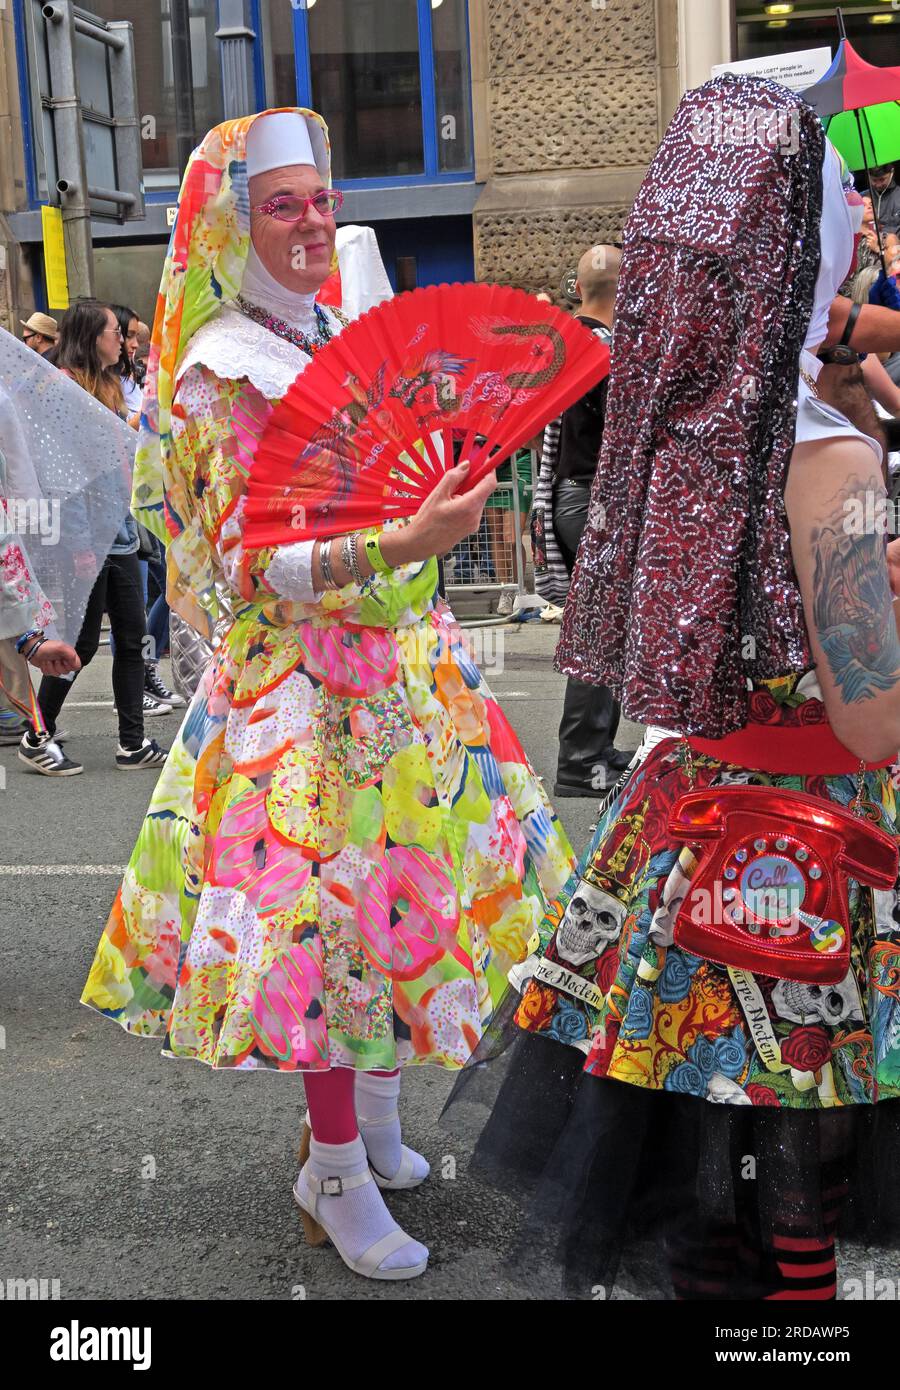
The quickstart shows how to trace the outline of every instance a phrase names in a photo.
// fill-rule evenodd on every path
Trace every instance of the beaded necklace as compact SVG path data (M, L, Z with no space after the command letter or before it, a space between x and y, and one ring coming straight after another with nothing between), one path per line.
M238 296L237 302L243 312L254 321L280 337L290 342L311 357L332 338L333 332L324 311L318 303L314 303L317 328L317 333L315 338L293 328L282 319Z

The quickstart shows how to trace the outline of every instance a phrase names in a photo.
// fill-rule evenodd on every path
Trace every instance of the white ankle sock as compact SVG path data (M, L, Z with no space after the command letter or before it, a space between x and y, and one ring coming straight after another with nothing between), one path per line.
M316 1211L323 1223L335 1233L343 1250L350 1259L356 1260L376 1242L399 1227L390 1214L376 1184L372 1181L337 1196L319 1195ZM350 1177L368 1171L368 1157L360 1137L348 1143L339 1145L325 1144L311 1138L310 1157L298 1179L298 1186L306 1197L310 1194L304 1180L307 1170L319 1180L331 1177ZM380 1267L388 1269L416 1266L428 1258L428 1250L411 1238L407 1243L384 1259Z
M372 1167L382 1178L391 1179L398 1173L404 1151L411 1155L414 1179L424 1180L430 1170L426 1158L402 1144L400 1123L397 1112L402 1076L399 1071L394 1076L382 1077L359 1071L355 1079L355 1102L358 1126Z

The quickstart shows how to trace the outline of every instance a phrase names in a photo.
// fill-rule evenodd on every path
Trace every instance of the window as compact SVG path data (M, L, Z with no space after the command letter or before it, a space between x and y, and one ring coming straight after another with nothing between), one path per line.
M425 169L419 53L417 0L319 0L308 14L309 56L313 107L320 110L328 123L332 141L334 177L338 179L424 174Z
M435 80L435 107L439 169L443 172L471 169L473 160L472 124L470 95L471 89L467 27L466 0L432 0L433 45Z
M294 11L298 101L320 111L330 127L335 180L430 181L471 176L473 167L467 12L465 0L307 0ZM285 90L275 87L276 100L285 100Z
M87 0L84 8L104 21L128 19L133 24L141 130L141 149L147 189L177 186L179 179L175 134L175 107L170 0L142 0L139 6L127 0ZM194 136L199 140L206 131L223 119L219 52L216 31L216 7L205 0L190 0L189 18L193 80ZM55 180L49 114L41 111L39 101L32 118L38 137L38 187L40 199L47 198L47 175ZM28 12L29 47L38 75L46 64L40 2L31 0ZM105 98L100 73L81 92L82 102L102 112ZM87 127L86 140L102 141L104 137L101 127ZM102 161L104 151L99 147L94 153ZM111 182L111 169L105 183Z
M266 105L273 107L298 105L297 74L294 43L294 9L289 0L257 0L254 10L254 26L262 36L265 70Z

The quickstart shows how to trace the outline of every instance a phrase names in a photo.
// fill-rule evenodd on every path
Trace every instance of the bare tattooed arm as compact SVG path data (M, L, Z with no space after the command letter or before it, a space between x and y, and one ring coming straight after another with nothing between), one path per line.
M885 550L892 513L874 453L865 443L838 439L799 445L794 451L785 495L795 564L803 598L805 619L827 712L838 738L855 754L872 762L894 755L900 745L900 647Z
M821 524L811 530L811 545L813 556L813 604L816 633L826 655L835 682L846 703L872 699L877 691L892 690L900 675L900 652L885 554L885 535L888 518L886 491L881 483L875 491L867 480L854 473L832 499Z

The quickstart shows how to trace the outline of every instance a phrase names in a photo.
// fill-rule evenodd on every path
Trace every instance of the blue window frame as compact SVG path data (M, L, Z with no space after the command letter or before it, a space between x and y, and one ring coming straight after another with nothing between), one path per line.
M412 186L424 184L474 182L474 159L470 158L465 168L441 172L439 154L440 133L436 113L435 60L432 0L416 0L419 48L419 70L423 140L424 168L421 173L372 177L344 177L334 179L341 187L361 189L391 186ZM317 110L313 89L309 31L309 15L305 4L300 0L293 13L293 25L298 104ZM471 127L471 82L463 97L468 107L467 116ZM464 7L466 52L469 45L467 7Z
M27 33L26 0L13 0L13 14L20 103L23 125L24 153L28 207L35 209L48 199L46 193L42 196L38 181L36 156L42 132L35 124L35 110L31 89L33 74ZM262 39L261 0L251 0L251 21L257 37L253 45L253 69L254 109L264 109L266 102ZM178 179L174 176L170 183L153 184L145 190L145 203L171 205L177 199ZM219 52L215 57L219 74L219 91L225 86L224 51L218 44ZM220 27L220 2L215 0L216 27ZM193 19L203 12L200 7L204 0L194 0L198 7ZM122 4L123 17L130 17L127 4ZM211 112L213 119L221 119L221 112ZM85 8L92 10L90 0L85 0ZM198 140L204 132L205 128L197 131ZM136 58L140 65L140 47Z
M38 206L38 193L35 166L33 127L29 81L29 69L23 0L14 0L13 15L20 104L23 127L24 156L26 179L26 191L28 203L32 209Z
M265 109L266 104L264 59L262 38L263 28L261 9L261 0L251 0L251 23L256 36L253 46L255 105L256 110Z

